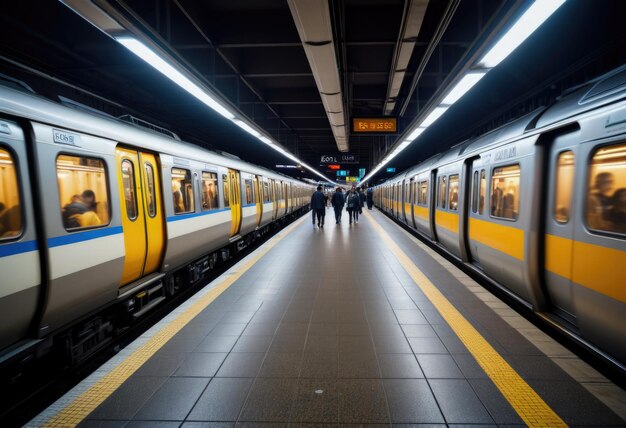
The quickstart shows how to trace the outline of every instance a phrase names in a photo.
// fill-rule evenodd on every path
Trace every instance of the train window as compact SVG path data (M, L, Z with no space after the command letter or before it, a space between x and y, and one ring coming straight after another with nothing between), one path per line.
M267 202L271 202L271 199L269 187L269 183L266 181L263 182L264 201Z
M426 205L427 203L428 182L427 181L423 181L419 183L418 203L422 205Z
M175 213L178 214L186 213L195 211L193 189L193 185L190 171L186 169L176 168L172 168L171 172L172 180L172 188L174 208Z
M475 213L478 211L478 200L479 178L479 173L478 171L474 171L472 182L472 212Z
M137 217L137 201L134 166L130 160L124 159L121 164L122 181L124 193L125 204L127 216L130 220L135 220Z
M228 175L226 174L222 174L223 188L224 207L228 207L230 206L229 199L230 194L229 193L229 188Z
M449 175L449 195L448 199L449 203L449 209L456 211L458 210L458 196L459 178L459 174Z
M569 150L560 153L557 158L557 162L555 183L555 187L554 219L559 223L568 223L574 183L574 156L573 151Z
M494 168L492 176L491 199L491 216L500 218L517 220L519 212L519 202L520 168L518 164L509 166Z
M447 194L446 185L446 177L444 176L440 176L439 181L438 207L442 208L446 208L446 192Z
M15 238L22 234L22 218L20 204L20 199L17 173L12 154L7 150L0 148L0 240Z
M589 228L602 231L626 234L626 144L621 144L600 148L594 152L591 161L588 185L588 194L586 220Z
M146 180L148 201L147 205L148 209L148 214L151 218L156 216L156 196L154 175L154 171L152 165L148 163L145 163Z
M211 172L202 172L202 211L213 210L219 208L218 197L218 178L217 173Z
M246 204L253 204L254 202L254 198L252 180L250 179L245 179L245 192Z
M417 184L416 182L412 180L411 183L411 195L410 202L411 204L415 204L416 203L417 193L416 188L417 190Z
M60 203L64 228L69 231L81 228L95 227L108 224L109 220L108 189L105 165L104 160L77 156L59 155L56 164Z
M486 189L486 174L484 169L482 170L481 171L480 186L479 195L479 203L478 201L479 209L479 213L481 216L484 212L485 201Z

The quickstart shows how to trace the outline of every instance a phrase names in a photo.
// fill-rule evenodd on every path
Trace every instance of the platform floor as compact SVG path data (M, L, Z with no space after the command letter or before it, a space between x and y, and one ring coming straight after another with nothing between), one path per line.
M332 209L328 210L324 229L312 228L309 214L297 221L212 283L31 422L28 426L139 427L321 426L412 426L416 424L432 426L626 426L626 394L441 257L377 211L367 211L358 224L348 225L346 214L341 225L334 225Z

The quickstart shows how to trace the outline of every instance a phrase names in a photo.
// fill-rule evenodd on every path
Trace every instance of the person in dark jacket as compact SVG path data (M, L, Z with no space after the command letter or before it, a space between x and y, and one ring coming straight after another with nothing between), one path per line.
M336 192L332 195L331 203L334 208L336 221L336 224L340 224L342 213L343 208L345 204L345 199L341 187L337 187Z
M366 198L368 209L371 210L373 206L373 190L370 186L370 188L367 188L366 194Z
M346 197L346 201L347 211L349 212L350 224L352 224L353 220L358 224L358 213L360 204L360 200L358 195L353 187L352 187Z
M316 192L314 192L311 198L311 202L312 216L313 227L315 228L316 218L317 216L317 223L318 227L323 228L324 223L324 219L326 199L322 191L322 186L318 186Z
M358 190L358 192L360 200L360 205L359 214L362 214L362 210L365 204L366 198L366 196L363 188L361 186Z

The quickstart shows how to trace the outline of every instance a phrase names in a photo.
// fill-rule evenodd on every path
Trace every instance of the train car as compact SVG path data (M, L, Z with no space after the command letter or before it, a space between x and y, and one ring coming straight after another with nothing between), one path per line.
M379 208L433 242L523 304L623 370L626 364L626 189L626 65L593 81L569 91L551 106L538 110L481 137L461 143L376 187L375 199ZM404 207L402 217L398 215L399 206Z
M308 208L308 200L291 197L297 192L312 194L314 187L229 156L217 154L180 141L175 135L165 135L112 118L67 107L15 88L0 85L0 363L47 351L60 342L73 361L80 361L106 343L121 320L127 323L141 316L179 290L200 280L220 258L224 259L267 231L272 224L300 214Z

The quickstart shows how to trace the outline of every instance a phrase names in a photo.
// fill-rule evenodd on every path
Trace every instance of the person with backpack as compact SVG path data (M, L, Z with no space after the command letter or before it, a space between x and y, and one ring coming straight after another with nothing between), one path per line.
M354 187L352 187L346 197L346 205L350 220L349 224L352 224L353 220L358 224L358 214L360 207L360 198L356 192Z

